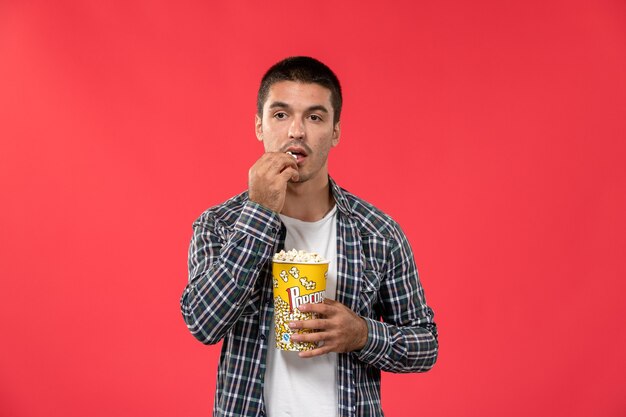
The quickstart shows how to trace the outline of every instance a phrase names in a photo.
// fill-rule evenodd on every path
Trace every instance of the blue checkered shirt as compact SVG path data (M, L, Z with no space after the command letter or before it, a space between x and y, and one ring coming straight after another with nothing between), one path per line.
M263 390L269 332L273 330L273 304L271 262L273 254L283 248L285 230L277 213L249 200L246 192L207 210L194 223L189 252L189 280L181 299L182 315L191 333L204 344L214 344L223 340L215 393L214 416L227 417L263 417L265 413ZM365 416L382 416L380 396L380 371L399 372L425 372L435 364L438 351L437 331L431 308L427 306L410 246L399 226L388 216L368 203L342 189L330 178L330 185L337 207L337 283L336 300L347 306L364 318L368 327L368 339L364 348L359 351L338 354L337 382L338 386L338 415L342 417Z

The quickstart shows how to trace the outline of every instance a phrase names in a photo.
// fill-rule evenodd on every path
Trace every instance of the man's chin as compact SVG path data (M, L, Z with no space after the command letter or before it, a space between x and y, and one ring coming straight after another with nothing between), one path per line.
M288 182L288 183L293 184L301 184L309 180L311 178L308 176L300 175L298 180L295 181L290 179Z

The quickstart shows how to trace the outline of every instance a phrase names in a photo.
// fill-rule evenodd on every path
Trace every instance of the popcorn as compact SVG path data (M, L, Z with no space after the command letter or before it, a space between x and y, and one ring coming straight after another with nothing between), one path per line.
M293 330L288 326L289 321L309 320L317 318L317 314L300 312L299 306L303 304L315 304L323 302L325 295L326 280L329 262L314 252L293 249L289 251L282 250L274 255L272 269L273 278L274 310L274 321L276 341L276 347L283 350L300 352L315 349L318 344L309 342L301 342L297 343L290 340L294 333L303 334L316 332L318 330L306 328Z
M276 261L292 262L297 263L323 263L327 261L325 259L315 252L308 252L301 250L293 249L287 252L282 250L274 255L273 260Z
M294 266L289 271L290 274L296 279L300 278L299 277L299 273L298 269Z
M291 336L294 332L288 325L289 321L300 320L306 320L318 318L316 313L302 313L299 309L295 308L291 314L289 311L289 304L280 297L274 297L275 313L275 333L277 336L277 345L279 345L281 349L291 351L308 351L316 348L318 344L311 342L294 342L291 340Z
M316 283L312 281L307 280L307 278L305 277L301 277L299 281L307 290L314 290L316 286Z

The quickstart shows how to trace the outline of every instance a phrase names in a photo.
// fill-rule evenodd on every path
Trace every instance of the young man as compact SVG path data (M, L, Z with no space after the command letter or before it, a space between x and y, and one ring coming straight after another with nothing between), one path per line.
M401 372L421 372L429 370L435 363L438 351L437 333L432 311L426 304L410 246L398 225L384 213L338 186L328 175L328 153L339 143L342 96L339 82L332 71L319 61L306 57L292 57L277 63L264 76L259 89L255 122L256 134L266 151L249 170L248 191L204 212L195 223L189 251L189 281L181 300L182 314L192 334L203 343L212 344L223 340L214 405L214 416L381 416L380 371ZM315 328L318 332L293 337L294 341L323 342L314 350L300 353L277 350L274 345L271 257L278 251L292 248L317 252L330 261L325 303L301 305L300 310L320 314L317 320L291 322L291 328Z

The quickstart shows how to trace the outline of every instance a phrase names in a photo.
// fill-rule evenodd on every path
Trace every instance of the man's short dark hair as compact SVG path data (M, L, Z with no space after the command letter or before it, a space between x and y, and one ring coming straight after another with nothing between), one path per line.
M333 108L334 118L334 125L340 120L340 116L342 104L342 97L340 84L338 79L331 69L321 62L313 58L304 56L296 56L287 58L273 65L265 74L262 79L257 96L257 114L262 117L264 104L267 99L271 86L277 82L286 81L294 81L304 83L313 83L318 84L330 90L331 94L331 104Z

